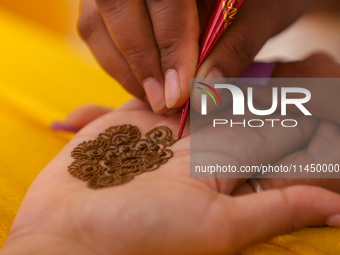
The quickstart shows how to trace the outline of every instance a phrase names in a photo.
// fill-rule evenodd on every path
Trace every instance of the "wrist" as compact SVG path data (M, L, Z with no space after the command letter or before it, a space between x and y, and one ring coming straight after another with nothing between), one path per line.
M70 238L58 236L50 236L41 234L39 235L27 235L13 238L9 236L0 252L0 255L7 255L40 254L45 254L54 255L67 254L78 255L76 254L86 255L90 255L101 254L95 251L94 251L82 244L73 240Z

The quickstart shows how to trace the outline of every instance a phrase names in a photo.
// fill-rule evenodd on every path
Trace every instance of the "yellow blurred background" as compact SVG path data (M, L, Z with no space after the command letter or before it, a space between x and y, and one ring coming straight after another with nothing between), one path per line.
M2 8L25 18L34 22L54 31L62 34L66 34L68 32L71 19L71 14L73 15L73 10L78 3L78 1L53 0L45 1L38 1L21 0L20 2L16 1L1 0L0 4Z
M9 12L26 20L60 35L64 37L66 41L71 41L79 43L79 40L76 31L76 23L80 1L78 0L22 0L18 1L4 0L0 0L0 7L4 10Z
M79 0L0 0L0 139L1 143L0 152L0 249L6 239L13 220L26 191L34 179L44 167L60 150L73 135L65 132L55 132L48 129L52 121L63 120L68 112L84 103L92 103L116 107L125 102L130 96L120 87L118 83L99 68L85 45L77 36L76 28Z
M99 68L85 45L78 37L76 28L79 0L0 0L0 139L1 143L0 152L0 249L6 240L10 227L26 191L34 179L45 166L71 138L72 134L61 132L54 132L49 129L50 123L55 120L63 120L67 113L76 107L86 103L93 103L115 107L120 105L131 97L116 82ZM299 21L291 28L281 35L268 42L257 57L258 60L271 60L281 58L292 60L300 59L316 50L323 50L332 54L336 59L340 60L340 6L336 3L336 7L332 6L333 14L316 12ZM251 249L243 254L306 254L310 255L329 254L339 254L340 243L336 237L340 237L340 230L336 228L311 228L277 238Z

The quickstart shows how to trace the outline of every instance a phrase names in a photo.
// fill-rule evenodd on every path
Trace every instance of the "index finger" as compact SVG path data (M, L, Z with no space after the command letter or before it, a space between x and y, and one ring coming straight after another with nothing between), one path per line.
M164 90L164 78L161 67L159 51L155 40L151 21L144 0L96 0L99 10L101 13L111 37L117 47L124 56L139 82L143 85L152 107L155 112L159 112L164 111L165 107Z

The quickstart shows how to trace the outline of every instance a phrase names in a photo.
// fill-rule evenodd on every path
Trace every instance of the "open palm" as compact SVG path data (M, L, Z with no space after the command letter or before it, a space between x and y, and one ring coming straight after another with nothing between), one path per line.
M249 246L266 240L276 235L288 232L309 225L324 225L330 216L340 213L340 197L336 194L319 188L298 186L239 197L228 196L232 190L243 183L243 180L192 179L189 172L190 156L189 136L187 131L181 140L170 147L175 156L157 170L136 176L132 181L124 185L96 190L89 189L84 182L71 176L67 171L67 167L72 163L71 152L79 143L96 138L98 134L111 126L126 124L137 125L143 136L156 126L166 126L173 130L178 130L179 114L168 117L155 114L142 102L135 100L118 110L111 111L92 122L80 131L40 174L28 190L11 230L8 240L0 254L155 254L233 254ZM265 130L261 133L253 132L233 145L233 149L225 147L225 159L237 164L254 164L266 157L273 162L304 144L313 133L315 126L307 120L306 124L301 118L301 130L292 132L290 140ZM237 136L242 138L245 132L224 130L225 139ZM268 149L259 153L258 148L265 143ZM252 142L253 149L244 150L244 145ZM213 152L213 147L208 146L207 153ZM283 145L277 149L274 145L279 142ZM242 151L244 155L234 156ZM302 131L306 134L301 136Z

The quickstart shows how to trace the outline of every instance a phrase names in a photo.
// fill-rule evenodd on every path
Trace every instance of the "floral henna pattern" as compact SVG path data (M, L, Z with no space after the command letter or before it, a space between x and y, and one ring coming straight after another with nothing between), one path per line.
M166 145L166 146L170 146L176 142L177 140L172 139L172 133L170 129L166 127L162 126L163 127L158 127L157 130L154 129L149 132L146 134L146 138L153 143L156 144L160 143Z
M100 134L98 138L101 139L107 140L111 145L116 146L123 144L128 145L132 145L136 143L139 139L140 137L140 133L139 129L135 126L129 125L119 125L121 126L117 126L111 127L105 131L105 133Z
M155 128L146 134L146 139L140 139L141 134L139 130L136 126L128 125L121 125L108 128L104 133L99 134L98 138L92 141L85 141L77 146L70 155L76 159L68 168L68 171L75 177L87 182L88 188L97 189L123 184L132 180L134 176L145 172L155 170L165 163L173 156L173 152L166 148L178 141L173 139L171 130L165 126Z
M95 141L82 142L84 143L78 145L78 147L74 149L71 155L76 159L98 159L102 158L105 152L110 145L108 141L104 140L93 140Z
M75 160L69 167L69 172L74 176L82 180L86 181L93 177L93 176L100 175L104 172L103 166L99 165L97 161L85 160Z

